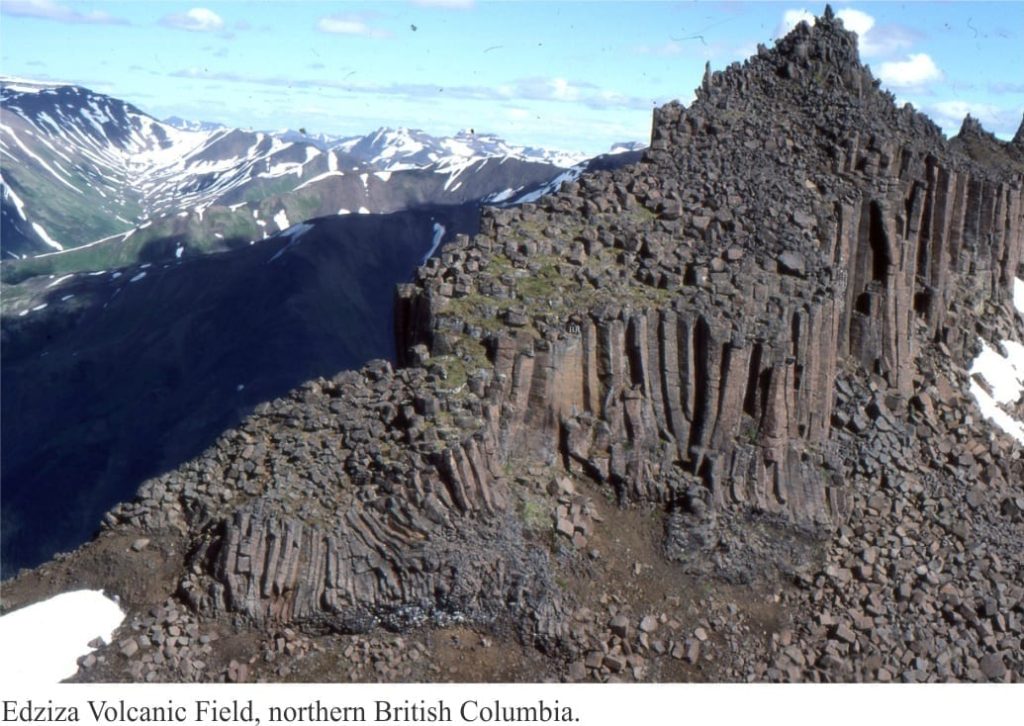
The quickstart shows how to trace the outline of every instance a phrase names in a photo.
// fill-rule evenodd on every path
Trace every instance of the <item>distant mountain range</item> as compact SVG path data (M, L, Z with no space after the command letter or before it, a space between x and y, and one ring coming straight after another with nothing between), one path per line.
M344 153L361 162L380 170L392 171L433 166L449 166L460 161L488 158L515 159L564 167L574 166L588 158L583 154L512 145L493 134L477 133L471 129L465 129L450 137L436 137L417 129L383 127L366 135L345 137L319 134L311 136L300 131L288 130L275 133L283 139L298 143L311 143L326 151Z
M31 275L102 269L156 257L174 257L231 248L261 239L305 219L330 214L393 212L423 204L459 204L489 196L527 194L584 159L579 155L511 145L494 136L468 131L443 139L412 129L381 129L362 137L309 136L297 131L269 132L247 131L173 117L161 122L126 102L76 86L0 81L0 98L5 113L0 128L0 149L6 158L2 178L2 259L11 261L49 255L48 259L4 266L4 280L15 281Z

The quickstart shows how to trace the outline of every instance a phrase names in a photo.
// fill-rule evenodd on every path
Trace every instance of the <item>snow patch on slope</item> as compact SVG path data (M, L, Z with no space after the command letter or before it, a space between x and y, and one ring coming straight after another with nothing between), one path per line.
M3 190L4 196L9 198L15 207L17 212L21 219L27 221L27 217L24 208L24 203L4 181L2 175L0 175L0 184L3 184Z
M345 175L343 173L335 169L320 174L307 180L295 187L292 191L298 191L322 180L331 177L336 176L340 177Z
M69 274L65 275L58 278L46 286L46 290L52 288L60 284L66 280L74 276L74 272Z
M48 245L59 251L64 249L60 243L52 239L43 227L36 222L32 222L31 225L34 230L41 239Z
M535 202L544 196L557 192L563 183L576 181L582 175L585 170L585 165L581 164L566 171L559 175L542 187L526 194L516 199L512 204L519 204Z
M13 129L3 124L0 124L0 131L5 132L11 136L11 137L18 146L28 157L32 159L64 185L79 194L83 194L83 192L72 184L60 174L56 171L45 161L33 152L22 142Z
M1024 345L1014 341L1000 342L1001 352L982 342L982 351L973 362L970 371L970 390L984 416L1007 434L1024 444L1024 423L1010 415L1002 406L1014 405L1024 397ZM1014 306L1024 316L1024 281L1015 278L1013 296ZM980 377L987 385L987 389L978 381Z
M8 689L56 683L75 674L78 670L77 659L92 651L88 643L98 637L108 642L125 617L118 604L99 591L80 590L65 593L20 609L0 617L0 642L3 652L9 657L0 658L0 680Z
M443 187L445 191L453 191L452 186L456 179L467 169L481 160L471 158L469 159L454 159L436 168L435 173L444 174L448 174L448 178Z
M517 192L522 188L520 187L515 189L509 188L485 197L483 201L493 203L498 203L506 201L512 197Z

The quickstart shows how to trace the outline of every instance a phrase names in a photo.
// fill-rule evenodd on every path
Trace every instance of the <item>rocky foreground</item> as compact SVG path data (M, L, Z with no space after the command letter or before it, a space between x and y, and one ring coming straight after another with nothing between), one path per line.
M268 404L184 467L143 483L136 499L110 511L96 540L3 586L7 609L76 584L107 587L130 609L118 639L82 661L81 680L492 680L1019 681L1024 677L1024 467L1021 445L984 419L968 392L968 370L982 340L1024 340L1024 314L1012 307L1013 280L1024 275L1024 133L1006 145L970 121L952 142L912 107L898 108L858 60L855 37L828 10L812 29L803 23L772 49L707 77L690 108L673 103L655 112L651 147L637 165L583 177L533 205L484 212L480 235L451 242L397 293L398 368L385 362L310 383Z

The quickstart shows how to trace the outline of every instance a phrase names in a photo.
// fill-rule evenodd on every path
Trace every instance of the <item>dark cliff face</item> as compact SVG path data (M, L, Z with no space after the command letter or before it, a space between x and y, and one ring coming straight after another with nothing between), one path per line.
M994 165L947 142L927 118L896 105L858 61L855 38L827 13L813 29L801 24L774 49L706 78L692 107L671 104L655 112L651 147L636 166L589 175L533 205L484 212L478 236L457 238L399 289L396 322L400 369L385 364L315 382L263 407L194 461L143 486L137 500L109 514L108 530L173 532L195 544L179 592L199 614L241 613L257 624L290 623L313 632L511 618L530 641L546 647L576 648L568 618L574 600L552 578L552 553L531 535L531 514L538 506L579 547L594 525L570 497L537 499L535 484L561 477L590 482L623 504L644 503L660 510L665 554L686 571L741 582L774 577L799 578L828 554L833 532L857 532L870 542L878 519L902 508L887 499L948 486L952 471L981 476L999 493L1024 475L1009 440L970 443L983 432L954 413L967 405L946 382L973 357L979 311L989 306L1015 326L1006 306L1024 251L1023 168L1012 161ZM1003 532L977 530L993 548L1007 544ZM838 657L816 668L851 677ZM832 638L831 621L805 638ZM842 655L852 655L846 630L840 630ZM945 392L950 408L934 405L936 389Z

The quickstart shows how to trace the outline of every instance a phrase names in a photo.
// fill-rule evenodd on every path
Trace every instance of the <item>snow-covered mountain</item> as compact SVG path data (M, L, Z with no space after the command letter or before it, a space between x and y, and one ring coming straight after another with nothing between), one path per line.
M435 137L417 129L397 128L382 128L364 136L338 140L329 147L347 153L356 159L382 170L392 171L436 165L450 167L482 158L505 158L564 167L574 166L587 158L585 154L549 150L541 148L512 145L492 134L478 133L471 129L461 131L451 137Z
M0 125L0 153L4 158L4 258L20 257L72 248L140 226L162 215L193 209L199 214L225 193L259 181L302 173L309 165L314 173L328 169L329 160L310 165L323 153L317 148L284 142L267 134L224 129L209 131L184 131L158 121L131 104L75 86L57 86L19 82L0 85L3 113ZM32 232L19 239L15 230L28 227Z
M616 154L630 152L638 152L643 150L647 147L646 143L638 141L633 141L629 142L622 142L614 144L610 147L609 154Z
M381 129L367 136L347 138L311 137L299 132L270 133L227 128L175 118L162 123L127 102L75 86L0 79L0 155L3 159L2 190L3 260L22 259L88 247L87 256L109 264L136 262L144 245L175 238L170 247L206 251L219 240L252 241L305 218L332 213L387 212L425 203L459 203L550 180L583 156L507 144L493 135L462 132L451 138L437 138L413 129Z
M576 181L585 174L605 170L611 170L636 162L641 158L645 144L617 144L612 146L610 152L585 160L565 169L550 179L537 183L508 188L485 196L481 201L485 204L506 207L535 202L544 196L557 192L564 183Z
M162 119L162 123L184 131L205 131L207 132L216 131L227 127L223 124L214 122L198 121L187 119L177 116L172 116Z

